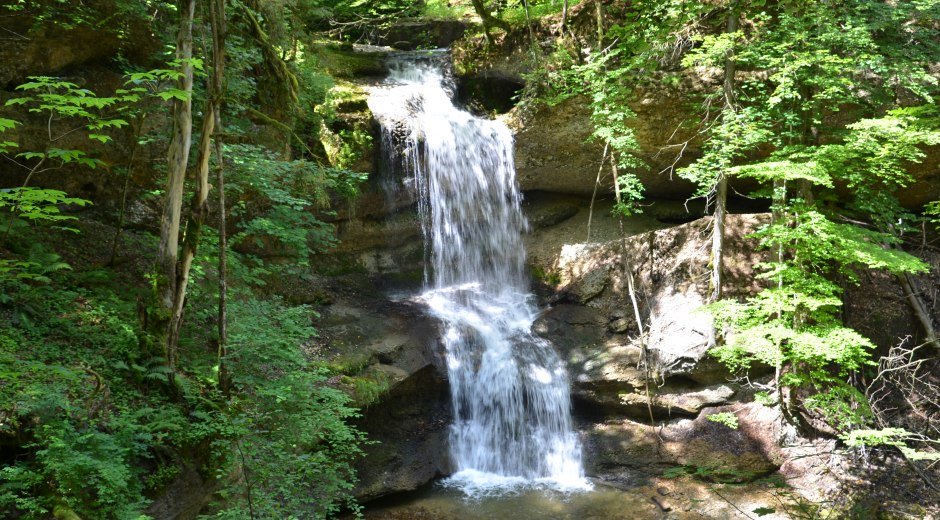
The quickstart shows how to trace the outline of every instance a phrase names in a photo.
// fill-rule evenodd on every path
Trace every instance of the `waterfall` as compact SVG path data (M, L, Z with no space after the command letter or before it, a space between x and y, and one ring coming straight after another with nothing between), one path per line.
M453 88L439 60L393 58L388 79L370 95L369 104L383 128L383 144L394 147L407 181L418 195L418 209L426 247L425 291L421 298L441 323L454 416L448 443L457 472L449 481L470 493L533 485L562 489L587 488L581 464L581 448L572 426L568 380L564 365L550 343L530 332L537 313L524 268L525 254L522 235L528 226L520 207L521 197L516 185L511 131L500 122L479 118L453 105Z

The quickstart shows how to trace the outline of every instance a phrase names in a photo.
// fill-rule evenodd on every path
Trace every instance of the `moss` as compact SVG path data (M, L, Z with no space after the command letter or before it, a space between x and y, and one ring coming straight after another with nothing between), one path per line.
M358 408L365 408L379 401L382 396L386 393L391 386L392 381L390 377L379 371L371 371L367 376L343 378L343 383L347 384L347 390L353 400L353 405Z
M383 76L385 72L384 59L386 54L371 52L358 52L349 47L330 43L313 43L311 47L317 58L329 74L337 78L346 79L365 77Z
M561 284L561 276L559 272L554 270L547 270L540 266L533 266L531 269L531 275L536 280L554 286Z
M374 361L374 353L368 350L364 349L357 346L347 346L340 352L331 359L327 366L332 372L348 376L353 376L360 373ZM334 342L333 347L340 346L338 342Z

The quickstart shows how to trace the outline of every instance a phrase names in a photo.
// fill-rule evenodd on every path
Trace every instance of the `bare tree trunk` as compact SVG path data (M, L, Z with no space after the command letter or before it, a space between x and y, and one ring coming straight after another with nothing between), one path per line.
M716 195L713 223L712 248L711 301L716 301L722 297L724 278L723 267L726 226L728 181L724 171L719 173L715 189ZM734 96L735 80L735 65L730 48L725 57L723 86L724 108L726 118L732 116L736 107ZM729 34L737 31L738 17L736 6L732 6L732 9L728 16L726 30Z
M934 326L933 321L922 300L918 295L915 289L915 285L911 275L906 273L898 276L909 304L925 332L926 340L936 351L940 352L940 339Z
M780 223L784 216L784 210L783 206L786 202L786 181L777 179L773 183L773 198L772 223L776 224ZM777 400L783 414L789 414L789 409L786 404L781 382L781 378L783 374L782 353L778 353L775 368L774 382L777 392ZM784 248L782 243L777 246L777 260L778 264L782 264L784 260ZM782 289L783 285L783 279L782 275L777 275L777 285L778 289ZM777 320L782 320L782 310L778 304ZM778 339L776 349L781 350L782 348Z
M563 7L561 25L561 30L563 36L567 27L569 10L569 0L563 0Z
M192 137L192 106L193 68L192 64L193 38L192 34L195 0L179 0L180 24L177 40L176 58L180 61L181 75L176 87L186 94L181 98L173 98L173 134L167 153L168 177L161 223L160 239L156 264L155 308L147 313L147 328L157 335L157 343L165 348L178 283L177 268L182 201L185 180ZM172 367L174 362L171 351L166 350L167 362Z
M221 109L216 112L216 128L215 147L216 151L219 216L218 285L219 290L218 311L218 384L223 393L227 393L229 386L228 372L225 360L227 353L227 253L226 208L224 174L224 161L222 141Z
M224 48L225 28L224 16L225 0L209 0L212 41L212 60L213 64L211 76L207 80L207 98L199 145L199 157L196 170L196 190L192 199L190 216L187 225L182 254L176 267L177 283L174 291L172 312L167 339L167 348L169 365L174 368L177 358L177 352L191 267L197 251L202 229L209 212L208 204L210 159L212 141L223 89L225 52Z
M628 253L622 215L618 213L618 219L622 268L627 287L627 289L637 326L642 355L642 362L644 366L644 379L649 417L651 427L656 426L652 408L652 394L650 388L652 377L652 364L645 335L645 329L638 301L633 270L633 264ZM620 188L616 152L611 151L611 169L615 192L615 198L617 205L621 204L622 200Z
M593 217L593 211L597 193L600 185L602 171L607 158L609 146L609 142L605 142L605 146L602 154L602 158L599 167L595 183L589 208L587 227L587 233L586 242L590 244L591 236L591 229Z
M627 255L626 237L623 226L623 217L618 214L618 221L620 230L621 252L621 260L630 300L641 338L643 338L645 333L638 302L637 295L633 273L632 263L628 254ZM617 204L621 203L621 194L619 186L619 180L616 155L613 151L611 154L611 166L615 191L615 197ZM645 340L641 339L643 345L645 350Z
M604 6L601 0L595 0L595 11L597 34L598 49L603 48L603 42L605 33L604 24L604 16L605 18Z
M528 0L523 0L524 9L526 21L527 26L530 40L530 44L533 48L536 44L535 38L534 31L530 17L529 7Z

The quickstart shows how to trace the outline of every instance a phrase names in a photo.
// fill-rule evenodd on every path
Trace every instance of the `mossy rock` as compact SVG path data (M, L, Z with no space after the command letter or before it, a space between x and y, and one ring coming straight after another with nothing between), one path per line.
M380 52L357 51L351 46L339 45L332 43L315 43L311 46L313 52L320 63L330 75L337 78L348 79L370 77L382 77L386 74L385 61L388 53Z

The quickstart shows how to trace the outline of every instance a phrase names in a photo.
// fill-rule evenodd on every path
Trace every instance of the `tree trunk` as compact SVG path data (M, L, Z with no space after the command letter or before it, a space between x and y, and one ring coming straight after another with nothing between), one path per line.
M627 290L637 325L644 369L644 384L650 423L651 428L655 426L655 421L652 408L652 394L650 388L652 380L652 361L650 357L641 313L638 301L633 270L633 265L627 249L626 236L623 224L623 217L618 211L618 219L622 269L627 286ZM611 151L611 169L615 191L615 200L618 205L622 203L619 181L616 152Z
M227 353L227 254L226 207L224 173L224 161L222 139L221 109L216 112L216 136L214 141L216 152L219 223L218 272L218 287L219 291L218 310L218 383L223 394L227 394L230 385L225 360Z
M195 0L179 0L180 24L177 39L176 59L180 61L181 76L177 83L177 88L186 94L183 99L173 98L173 133L167 155L167 183L160 229L160 238L156 263L154 305L146 314L146 328L156 336L156 343L164 347L168 365L174 366L166 343L178 285L177 268L182 200L192 136L192 106L193 68L192 63L193 39L192 34Z
M563 36L567 27L568 20L569 4L569 0L563 0L563 7L561 25L562 34Z
M523 0L524 9L526 21L527 26L530 40L530 44L534 50L536 43L534 31L530 17L529 7L528 0Z
M933 321L921 298L917 294L915 285L913 279L910 274L905 273L898 276L907 299L910 306L914 312L924 331L926 338L926 342L932 346L938 352L940 352L940 339L934 326Z
M727 177L722 173L719 177L716 189L716 198L713 222L712 247L712 265L711 286L712 292L709 299L713 302L719 300L723 294L724 273L723 269L725 236L726 232L727 196Z
M724 277L723 269L725 232L726 225L728 180L724 172L719 172L715 190L716 196L713 223L712 248L711 301L716 301L722 297ZM732 117L736 109L734 90L735 86L735 64L732 56L732 52L729 48L725 58L723 87L724 109L724 118ZM725 31L730 34L737 31L738 23L738 14L735 6L733 5L728 17Z
M181 256L176 267L177 281L173 298L172 312L167 339L168 360L171 367L175 366L188 284L191 267L197 251L202 229L209 212L208 205L210 160L213 135L223 92L225 52L224 48L225 28L224 14L225 0L209 0L212 41L212 61L213 65L211 75L207 80L207 98L199 145L199 156L196 172L196 190L192 199L190 216L186 228L186 233Z
M490 31L492 27L497 27L502 29L507 32L510 30L509 24L499 18L492 16L492 15L486 5L485 0L471 0L471 3L478 16L480 16L483 27L486 40L488 44L493 44L492 36Z
M604 6L601 0L595 0L595 11L597 35L598 49L599 50L603 47L604 33L605 35L604 24L604 16L605 18Z

